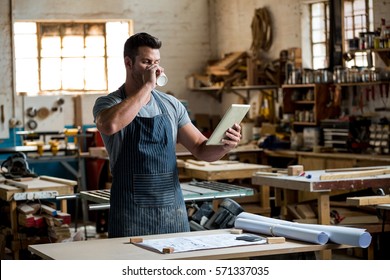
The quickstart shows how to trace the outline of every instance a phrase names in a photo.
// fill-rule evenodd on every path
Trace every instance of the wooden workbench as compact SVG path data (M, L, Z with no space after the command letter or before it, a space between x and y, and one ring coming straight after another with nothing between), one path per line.
M274 244L267 244L233 247L217 249L200 250L180 253L163 254L148 250L129 243L129 237L125 237L73 242L32 245L29 246L29 251L44 259L67 260L95 260L99 259L104 260L137 260L190 259L234 259L261 256L266 256L304 252L311 252L332 249L341 249L351 247L347 245L327 244L323 245L313 244L288 240L284 243ZM230 233L227 228L222 230L198 231L182 233L158 235L143 236L142 239L153 239L177 237L194 236L206 235L224 233Z
M13 240L12 249L15 259L19 259L19 254L20 246L18 240L17 206L17 201L40 199L54 199L58 196L66 195L70 195L74 193L74 188L78 183L75 181L62 179L60 178L45 176L35 178L28 181L21 181L21 182L5 179L1 179L0 184L0 198L3 200L8 202L10 206L10 217ZM61 200L60 203L62 212L67 212L67 204L66 200Z
M379 167L365 168L357 168L346 171L346 169L321 170L311 171L306 171L304 176L289 176L284 174L278 175L280 176L261 174L255 174L252 178L252 183L259 185L265 184L286 190L306 191L317 195L318 219L318 223L326 225L330 224L330 195L332 191L343 190L354 190L372 188L377 188L390 186L390 174L364 175L376 170L383 170L390 171L390 166L377 166ZM332 175L334 175L333 179L320 179L324 176L328 176L328 178L332 178ZM324 256L324 258L328 258L330 256Z

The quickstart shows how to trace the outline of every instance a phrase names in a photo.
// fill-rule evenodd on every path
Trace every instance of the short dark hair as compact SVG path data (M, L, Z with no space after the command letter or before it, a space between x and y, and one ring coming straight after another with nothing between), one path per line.
M135 58L138 54L138 48L144 46L151 47L149 48L156 49L160 49L162 44L162 42L157 38L147 33L143 32L139 33L137 33L129 37L125 43L124 48L124 57L128 56L129 57L130 57L133 63L135 62Z

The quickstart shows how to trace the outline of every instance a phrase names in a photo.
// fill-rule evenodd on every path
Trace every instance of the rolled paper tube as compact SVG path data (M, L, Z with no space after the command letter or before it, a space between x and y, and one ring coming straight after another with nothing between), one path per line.
M315 230L297 228L289 226L284 225L267 223L268 222L257 221L239 218L235 222L235 226L239 227L247 231L255 232L275 236L281 236L287 238L324 245L328 242L329 238L327 234L323 232Z
M356 246L363 248L367 248L370 244L372 240L371 234L364 229L360 228L356 228L340 226L328 225L309 224L305 224L293 222L277 219L266 217L246 212L241 212L237 217L237 219L242 218L252 220L267 222L273 224L280 224L294 227L298 228L302 228L316 230L325 232L329 236L329 240L335 243Z

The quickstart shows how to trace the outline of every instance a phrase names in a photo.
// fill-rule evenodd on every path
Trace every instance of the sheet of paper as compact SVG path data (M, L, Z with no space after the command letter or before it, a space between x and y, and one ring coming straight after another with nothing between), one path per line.
M162 253L164 248L173 248L174 253L191 251L209 249L221 248L239 246L255 245L262 244L266 243L266 238L262 238L261 240L257 241L250 242L241 240L236 240L236 238L242 236L251 234L228 234L205 235L197 236L181 237L173 238L159 239L145 240L141 243L136 243L136 245L150 249L155 250Z

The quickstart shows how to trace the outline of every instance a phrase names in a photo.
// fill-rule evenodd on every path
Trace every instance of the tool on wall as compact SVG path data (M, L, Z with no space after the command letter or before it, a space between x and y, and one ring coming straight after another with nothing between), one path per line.
M4 111L4 107L3 103L0 107L0 121L2 125L5 123L5 115Z
M64 112L63 108L66 100L62 97L54 96L23 96L23 101L24 121L25 129L31 130L36 132L59 131L63 129L65 125Z
M262 50L267 51L271 48L273 38L271 22L271 17L267 8L259 8L255 10L255 14L253 18L251 26L252 32L252 42L251 49L254 57L259 57L260 51Z

